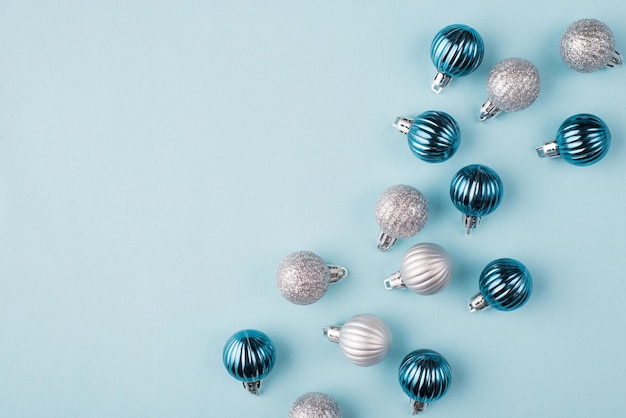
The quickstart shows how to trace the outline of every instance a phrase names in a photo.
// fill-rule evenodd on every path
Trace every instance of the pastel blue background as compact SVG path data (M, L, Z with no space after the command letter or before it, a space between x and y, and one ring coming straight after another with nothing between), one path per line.
M622 415L625 366L624 253L626 156L623 99L626 94L626 68L581 75L565 67L558 54L559 35L575 19L600 18L614 30L618 51L626 52L625 10L621 1L361 1L2 1L0 18L0 417L286 417L292 401L307 391L324 391L337 399L346 417L410 417L409 402L397 383L397 368L404 355L417 348L433 348L446 356L454 371L449 393L428 408L426 417L570 417ZM511 55L533 60L542 74L542 90L536 103L528 109L479 124L477 113L485 98L485 79L492 64ZM280 260L290 252L307 249L350 269L350 278L333 286L319 303L305 307L288 304L275 289L274 274ZM580 111L599 115L612 130L613 141L606 159L583 169L535 156L535 147L554 137L561 121ZM403 182L422 190L432 209L425 230L384 254L376 251L375 199L385 188ZM485 40L485 59L474 75L454 80L439 97L429 90L434 68L429 59L429 43L439 28L458 21L476 28ZM493 310L471 314L466 309L484 265L500 256L518 258L530 269L536 282L532 299L520 310L504 313ZM502 205L468 237L448 196L448 184L458 168L471 163L488 164L500 174L505 190ZM249 395L225 372L220 355L226 338L242 328L258 328L273 337L278 360L259 397ZM440 165L425 164L410 154L405 137L390 126L397 115L415 115L429 109L445 110L458 120L463 140L455 157ZM417 242L437 242L452 254L455 271L450 287L428 298L408 291L384 291L382 280L397 270L404 251ZM365 369L353 365L321 333L322 326L339 323L358 313L376 313L388 323L395 337L391 353L381 364Z

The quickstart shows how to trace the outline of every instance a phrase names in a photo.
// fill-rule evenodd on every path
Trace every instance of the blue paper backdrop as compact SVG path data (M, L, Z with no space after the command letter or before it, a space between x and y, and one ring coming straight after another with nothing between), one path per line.
M0 20L0 417L286 417L292 401L307 391L323 391L337 398L346 418L410 416L409 402L397 383L397 368L404 355L417 348L432 348L444 354L454 370L451 390L425 412L428 417L618 416L623 412L623 377L626 371L624 251L626 156L623 99L626 94L626 67L582 75L566 68L558 54L559 35L575 19L594 17L607 23L615 33L618 51L626 52L625 10L621 1L351 1L104 1L3 1ZM528 109L479 124L477 113L485 98L485 80L492 64L511 55L530 59L540 70L543 86L537 102ZM614 133L611 150L599 164L584 168L536 157L535 147L552 138L564 118L581 111L599 115ZM280 260L290 252L305 249L350 269L350 278L333 286L319 303L305 307L288 304L275 289L274 274ZM373 204L381 191L400 182L418 187L430 202L431 216L423 231L384 254L377 251ZM435 70L429 59L429 43L440 27L459 22L475 27L485 40L485 61L473 75L455 80L438 97L429 89ZM508 314L493 310L471 314L466 307L485 264L499 257L515 257L527 265L535 280L534 295L524 307ZM471 163L487 164L500 174L505 188L502 205L468 237L448 196L448 184L458 168ZM397 115L413 116L431 108L453 114L462 129L462 141L456 156L443 164L429 165L411 156L404 137L390 126ZM384 291L382 280L397 270L404 251L417 242L436 242L451 252L455 271L450 287L428 298L408 291ZM258 328L273 337L278 360L259 397L250 396L224 370L221 358L223 343L241 328ZM380 365L364 369L353 365L321 333L322 326L341 322L358 313L375 313L387 322L395 336L391 353Z

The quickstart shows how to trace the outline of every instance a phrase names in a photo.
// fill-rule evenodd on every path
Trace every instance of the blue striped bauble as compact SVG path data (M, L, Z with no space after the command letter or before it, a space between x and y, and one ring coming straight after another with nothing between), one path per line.
M438 93L448 84L451 78L467 76L476 70L482 62L484 54L484 44L482 39L476 30L468 26L460 24L453 24L442 29L437 33L432 41L430 52L431 59L438 72L433 83L432 90Z
M597 162L603 158L609 150L611 139L611 134L607 126L601 118L590 114L578 114L570 117L561 124L558 130L556 138L556 143L559 154L564 160L571 164L579 166L585 166L593 164Z
M480 218L493 212L499 205L503 196L503 187L502 182L498 174L492 169L484 165L475 164L469 165L459 170L453 178L450 185L450 197L454 205L463 215L463 220L469 234L472 228L474 228L478 225Z
M421 412L426 406L426 404L437 400L443 397L446 393L451 385L452 375L451 369L449 364L443 356L437 352L429 349L420 349L410 353L403 359L399 369L398 379L401 387L405 393L413 402L414 413Z
M502 258L491 262L484 269L481 274L479 281L480 293L489 307L502 311L509 311L517 309L526 303L532 292L533 284L531 274L521 262L510 258Z
M429 110L418 115L413 121L407 135L408 144L411 151L416 157L426 162L433 163L437 163L445 161L452 157L458 149L461 139L461 134L459 126L455 119L446 112L433 110Z
M251 392L257 394L260 387L260 381L268 375L272 369L274 365L276 357L275 347L271 339L264 333L260 331L251 329L245 329L237 332L228 339L223 350L223 363L229 374L237 380L243 382L245 387Z

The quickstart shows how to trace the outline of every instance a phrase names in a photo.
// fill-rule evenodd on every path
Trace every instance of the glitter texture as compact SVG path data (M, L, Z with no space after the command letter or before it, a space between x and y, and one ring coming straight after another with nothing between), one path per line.
M394 238L407 238L416 235L425 225L428 218L428 205L426 200L422 194L416 189L410 186L404 185L396 185L385 190L379 197L375 205L375 216L378 224L382 232Z
M335 400L330 396L326 394L318 392L309 392L299 397L293 404L289 412L289 418L341 418L342 416L339 406Z
M584 19L575 22L568 27L563 34L560 43L560 54L565 64L576 71L586 73L600 70L610 63L615 50L615 41L613 33L604 23L594 19Z
M282 295L289 301L295 304L302 305L306 305L311 304L317 301L326 293L330 280L330 270L321 257L309 251L300 251L291 254L283 259L278 268L276 275L276 285Z
M500 110L510 112L522 110L530 106L537 99L540 89L540 77L537 68L529 61L519 58L508 58L497 63L491 70L488 77L486 87L488 99Z

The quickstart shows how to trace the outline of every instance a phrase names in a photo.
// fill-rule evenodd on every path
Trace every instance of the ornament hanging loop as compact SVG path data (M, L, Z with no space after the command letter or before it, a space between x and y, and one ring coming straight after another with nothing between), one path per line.
M464 225L467 229L467 235L471 234L471 230L476 228L480 223L480 217L472 216L463 214L462 219Z
M409 134L407 133L409 132L414 119L405 118L401 117L397 117L392 126L397 129L401 132L405 134Z
M415 400L411 400L412 412L413 415L419 414L425 410L428 404L428 403Z
M489 307L484 297L480 293L476 295L470 300L469 307L469 311L472 312L483 310Z
M256 381L254 382L243 382L243 385L246 390L250 393L259 396L260 392L261 385L261 381Z
M536 148L536 151L539 157L543 157L554 158L559 156L559 154L558 147L556 142L550 142Z
M623 59L619 52L615 51L614 50L609 61L606 65L606 66L610 68L614 68L619 66L623 64Z
M324 327L323 330L323 335L327 337L329 341L337 343L339 342L339 339L341 327L339 326L331 326L329 327Z
M502 112L502 110L496 107L490 100L486 100L482 106L481 106L479 118L480 121L485 121L488 119L496 116Z
M387 251L396 243L397 239L390 236L381 231L378 238L378 243L377 248L381 251L385 252Z
M328 265L328 266L330 273L330 283L335 283L347 277L348 275L348 271L346 268L339 266L332 265Z
M399 288L403 288L406 287L401 277L401 275L399 271L398 271L383 281L384 285L387 290L391 290Z
M436 76L434 77L433 82L431 86L431 90L437 94L440 94L443 88L444 88L449 84L452 79L453 78L441 72L437 72Z

